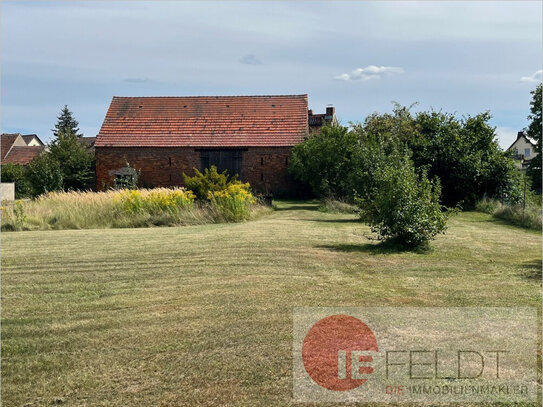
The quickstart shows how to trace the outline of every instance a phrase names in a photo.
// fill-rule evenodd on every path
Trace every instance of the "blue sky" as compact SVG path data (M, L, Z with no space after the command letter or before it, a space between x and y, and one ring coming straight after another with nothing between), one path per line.
M342 122L362 121L369 113L390 111L394 100L405 105L418 102L416 110L433 108L455 113L459 116L491 110L501 146L506 147L514 140L517 131L526 126L531 91L541 79L542 51L542 3L538 1L430 2L387 1L372 2L352 1L243 1L239 2L189 1L92 1L62 2L3 0L0 6L1 132L36 133L46 141L64 103L73 111L83 133L92 137L98 132L112 96L283 94L308 93L310 108L319 113L333 103Z

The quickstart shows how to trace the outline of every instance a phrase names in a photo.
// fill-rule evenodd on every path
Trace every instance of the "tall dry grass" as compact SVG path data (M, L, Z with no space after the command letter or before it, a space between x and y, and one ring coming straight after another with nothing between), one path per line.
M525 206L517 204L518 205L506 204L502 203L497 200L485 198L477 203L476 210L491 214L496 218L504 220L514 225L529 229L538 230L542 230L542 209L540 205L532 202L527 202Z
M237 221L254 218L272 210L257 203L251 205L245 219L231 219L218 206L207 203L194 202L193 198L187 198L191 192L180 188L173 189L158 188L133 191L79 192L54 192L43 195L34 200L2 202L1 231L79 229L148 227L157 226L191 225ZM134 209L133 202L127 196L131 194L137 195L136 200L142 204Z

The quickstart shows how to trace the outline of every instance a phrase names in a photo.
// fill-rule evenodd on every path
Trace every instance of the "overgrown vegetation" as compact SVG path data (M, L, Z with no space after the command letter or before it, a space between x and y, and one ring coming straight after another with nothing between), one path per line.
M513 206L520 203L524 194L523 176L508 153L501 150L496 139L495 128L489 124L491 117L489 112L459 118L451 114L433 111L411 113L411 108L395 104L393 112L383 114L375 113L367 117L363 123L352 124L350 128L336 124L326 127L294 148L289 172L298 180L307 184L319 198L359 204L363 216L380 238L397 240L408 246L426 245L436 234L444 231L449 208L473 209L478 201L485 196Z
M486 198L477 203L476 210L491 214L496 218L504 220L514 225L530 229L542 231L542 206L529 202L525 204L505 204L497 200Z
M322 212L337 214L356 214L359 210L357 206L353 204L346 202L342 200L330 198L324 198L321 202L318 209Z
M69 229L114 228L185 225L243 221L270 212L269 208L259 205L248 191L224 191L225 196L209 202L195 202L193 193L182 188L172 189L161 188L149 190L127 190L100 192L49 192L34 200L11 203L3 202L1 231ZM243 207L233 206L233 202L239 206L243 201Z

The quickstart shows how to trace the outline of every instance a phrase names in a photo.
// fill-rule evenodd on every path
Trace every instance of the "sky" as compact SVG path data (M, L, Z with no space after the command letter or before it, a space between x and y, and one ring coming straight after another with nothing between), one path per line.
M454 113L459 117L490 111L500 144L506 149L514 140L517 132L528 125L530 94L542 77L542 1L435 1L221 1L59 1L3 0L0 5L0 126L2 132L37 133L43 141L49 141L60 109L66 104L74 114L85 136L94 136L98 133L112 96L182 96L207 95L308 94L310 108L319 113L332 104L341 123L361 121L372 112L391 112L393 100L407 106L417 102L412 111L431 109Z

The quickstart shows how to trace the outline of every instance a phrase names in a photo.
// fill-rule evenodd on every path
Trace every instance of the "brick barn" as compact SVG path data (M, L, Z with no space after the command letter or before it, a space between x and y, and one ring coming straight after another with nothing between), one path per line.
M216 96L194 97L113 97L95 144L97 189L102 190L113 186L116 178L127 176L127 163L140 173L139 182L140 187L166 187L183 185L183 172L192 176L194 167L200 170L215 165L220 171L228 170L229 174L238 174L241 180L249 182L254 189L263 193L288 194L294 192L295 184L288 176L287 169L293 146L303 141L308 134L334 118L334 107L328 107L325 114L314 114L308 108L308 95L283 95L279 96Z

